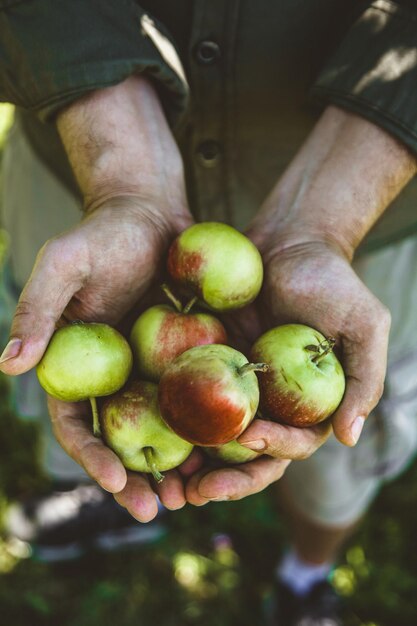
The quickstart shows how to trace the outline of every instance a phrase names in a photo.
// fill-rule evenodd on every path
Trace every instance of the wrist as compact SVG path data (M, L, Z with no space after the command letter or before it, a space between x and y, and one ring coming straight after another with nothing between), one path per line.
M341 245L337 239L331 236L327 236L323 233L316 233L312 231L306 231L302 232L286 229L275 233L269 238L257 243L257 246L261 253L266 266L279 260L281 264L284 260L291 263L291 259L305 257L306 261L314 257L338 257L349 265L352 261L354 252ZM252 240L256 240L256 237L251 237Z
M119 193L113 190L106 194L102 194L93 199L87 208L84 219L86 220L98 218L109 223L113 222L115 229L122 219L124 223L129 223L134 228L136 224L142 232L145 227L148 233L149 239L153 241L158 249L165 249L177 235L193 223L187 208L176 205L175 211L169 212L155 203L155 199L133 190L125 190Z
M323 247L334 252L343 257L350 263L352 261L357 244L348 237L348 233L321 219L315 219L314 215L309 218L299 212L294 213L285 202L263 207L249 228L247 234L259 249L266 263L272 257L282 254L286 254L291 249L318 248Z
M286 247L288 241L298 243L319 241L340 251L350 261L358 245L396 196L416 172L416 161L414 156L394 138L380 128L362 118L330 106L324 113L312 132L267 199L250 227L249 233L259 247Z
M142 76L132 76L116 86L98 90L76 101L60 113L57 119L57 126L70 162L84 198L84 210L88 213L107 203L120 207L125 205L120 199L134 198L136 206L143 205L172 224L188 217L188 213L182 160L177 146L168 126L157 95L152 85Z

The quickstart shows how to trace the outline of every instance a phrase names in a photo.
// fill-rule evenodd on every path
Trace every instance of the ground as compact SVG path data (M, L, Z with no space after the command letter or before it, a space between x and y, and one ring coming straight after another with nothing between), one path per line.
M252 626L260 623L261 606L267 595L275 562L285 547L286 535L271 489L239 502L213 503L201 508L188 507L166 516L167 535L154 545L126 553L105 555L96 553L70 564L50 566L33 561L26 544L0 538L0 613L15 626L114 626L131 626L155 621L159 626L197 625L202 626ZM416 535L417 521L417 467L413 467L395 483L385 488L358 533L351 541L333 575L334 584L347 599L346 626L415 626L417 619L416 603L417 579ZM46 483L36 461L38 440L35 423L18 421L8 406L6 382L3 378L0 382L2 402L0 412L0 504L3 515L13 499L45 488Z

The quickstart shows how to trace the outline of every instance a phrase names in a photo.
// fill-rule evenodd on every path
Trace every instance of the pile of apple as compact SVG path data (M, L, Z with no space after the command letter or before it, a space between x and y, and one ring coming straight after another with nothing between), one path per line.
M235 442L257 414L259 404L263 418L299 427L307 427L325 420L335 411L343 396L345 385L343 370L332 350L335 342L310 327L298 324L287 324L270 330L257 339L251 350L251 363L242 353L227 345L225 326L210 312L220 313L240 308L255 300L262 286L263 270L261 256L249 239L231 227L221 223L201 223L188 228L173 243L168 254L168 271L175 285L190 295L189 301L184 307L166 284L163 289L172 304L152 306L139 316L130 334L130 343L117 331L106 324L75 322L56 331L37 369L39 381L48 394L65 401L90 400L93 414L93 429L120 458L127 469L151 473L158 482L164 478L161 472L177 467L188 457L194 445L202 446L224 462L238 463L251 460L258 455ZM101 403L99 412L95 398L110 396ZM195 311L197 304L204 310Z

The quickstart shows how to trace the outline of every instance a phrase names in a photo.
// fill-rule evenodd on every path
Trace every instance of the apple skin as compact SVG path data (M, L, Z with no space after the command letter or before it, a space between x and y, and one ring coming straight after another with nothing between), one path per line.
M255 373L251 371L243 375L239 373L239 369L248 362L245 356L231 347L215 344L191 348L175 359L164 372L160 381L158 398L162 416L169 426L180 436L192 443L203 446L217 446L236 439L247 427L256 413L259 402L259 387Z
M254 300L261 289L263 277L263 266L260 253L251 241L238 231L226 224L214 222L205 222L191 226L182 232L174 241L170 248L168 256L168 271L175 281L189 289L215 311L224 311L241 308Z
M249 449L234 440L218 447L206 447L205 449L209 456L223 462L230 464L239 464L252 461L262 455L259 453Z
M260 405L262 414L275 421L298 427L308 427L321 422L329 417L337 408L342 400L345 388L345 379L342 366L332 351L326 354L316 363L312 360L316 353L306 347L318 346L327 340L322 334L313 328L299 324L287 324L272 329L258 338L251 350L251 358L264 360L269 365L269 371L259 377L261 398Z
M130 338L130 342L138 369L140 375L149 380L156 382L160 379L167 366L178 356L192 347L207 344L221 344L227 342L226 332L221 322L211 315L204 313L185 313L179 312L169 305L157 305L148 309L138 318L133 327Z
M116 453L126 468L134 471L151 473L144 452L144 448L148 447L152 448L154 461L159 471L167 471L180 465L189 455L193 449L193 445L182 439L171 430L162 419L158 407L158 394L157 385L153 383L140 381L134 381L124 390L103 401L100 415L101 427L104 440L109 447Z
M52 337L44 354L36 369L39 382L49 395L61 400L69 402L74 402L102 396L106 396L116 392L124 385L131 371L133 362L132 352L127 341L117 330L103 323L89 323L75 322L56 331Z

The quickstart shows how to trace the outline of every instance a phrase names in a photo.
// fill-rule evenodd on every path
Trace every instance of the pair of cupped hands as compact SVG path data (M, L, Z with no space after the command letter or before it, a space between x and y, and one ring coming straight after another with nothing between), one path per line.
M332 430L341 443L352 447L358 441L364 421L381 397L386 366L390 314L357 277L350 263L356 245L394 195L417 170L407 151L376 126L333 107L327 109L308 139L261 209L246 232L263 256L265 276L261 294L253 304L224 318L230 342L245 353L261 333L276 325L289 322L306 324L336 339L347 381L344 399L330 421L304 430L256 418L239 438L239 442L264 454L250 463L216 469L208 466L197 447L181 467L167 472L164 481L158 486L147 476L127 471L114 453L93 434L88 403L69 404L50 398L49 405L55 437L70 456L140 522L150 521L157 513L156 493L168 509L179 509L187 502L199 506L214 500L236 500L257 492L282 477L290 461L308 458L326 441ZM38 255L31 275L23 290L13 320L9 342L0 360L0 369L8 375L22 374L38 364L57 325L73 320L102 321L118 327L149 299L149 293L162 282L167 250L174 238L193 222L187 204L182 159L166 121L156 91L146 77L133 76L118 85L94 92L73 103L58 116L57 126L84 199L85 213L81 222L67 232L47 242ZM364 178L371 165L375 168Z
M160 211L133 196L105 200L76 227L46 244L39 254L32 274L22 293L12 325L10 358L2 363L1 368L6 374L20 374L35 366L42 356L59 320L103 321L115 325L141 300L152 285L161 281L161 263L165 259L167 247L175 235L192 222L187 217L173 225L160 216ZM360 432L351 432L357 417L366 417L378 399L380 390L374 383L380 367L375 348L374 333L370 331L374 303L342 255L321 241L285 246L276 251L270 242L259 240L254 229L250 234L264 257L265 275L263 291L256 303L224 319L231 343L245 352L263 331L282 322L303 322L335 338L342 351L347 383L345 398L331 421L337 438L348 446L355 443ZM329 422L307 429L299 429L256 418L239 439L241 443L266 455L249 463L217 469L206 466L202 453L196 448L182 466L166 473L164 481L159 485L147 476L127 471L114 453L99 439L93 437L89 403L66 403L50 398L49 407L55 436L64 449L95 480L137 519L144 522L151 520L157 513L156 493L167 509L180 509L187 502L198 506L212 501L239 499L259 491L280 478L291 461L307 458L324 443L332 430Z

